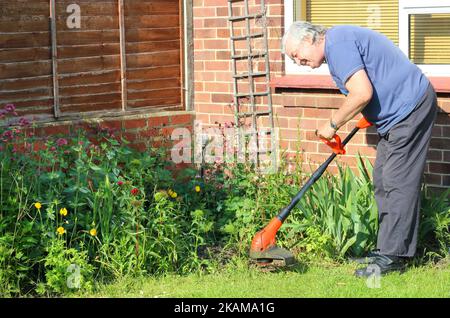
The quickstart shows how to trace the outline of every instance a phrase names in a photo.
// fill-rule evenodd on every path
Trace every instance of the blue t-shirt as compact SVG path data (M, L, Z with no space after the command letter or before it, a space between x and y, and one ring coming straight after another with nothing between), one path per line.
M350 25L335 26L328 30L325 36L325 56L333 79L342 93L347 95L348 91L345 87L346 80L359 70L364 68L373 87L373 95L371 100L362 112L367 119L376 125L379 134L384 135L388 132L390 128L410 114L425 92L429 84L428 79L416 65L412 63L398 47L385 36L369 29Z

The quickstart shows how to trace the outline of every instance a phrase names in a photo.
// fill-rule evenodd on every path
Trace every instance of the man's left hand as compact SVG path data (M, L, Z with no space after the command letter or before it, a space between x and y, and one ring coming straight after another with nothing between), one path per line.
M327 122L316 130L316 135L320 138L324 138L328 140L331 140L336 133L336 130L332 128L328 122Z

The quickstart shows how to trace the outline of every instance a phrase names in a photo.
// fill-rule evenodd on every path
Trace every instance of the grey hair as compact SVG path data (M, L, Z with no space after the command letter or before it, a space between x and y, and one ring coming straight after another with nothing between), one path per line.
M288 41L292 43L297 47L302 41L308 38L312 39L313 45L320 37L326 33L327 29L326 27L319 25L315 25L309 22L303 21L296 21L288 29L283 37L282 42L282 54L286 54L286 45Z

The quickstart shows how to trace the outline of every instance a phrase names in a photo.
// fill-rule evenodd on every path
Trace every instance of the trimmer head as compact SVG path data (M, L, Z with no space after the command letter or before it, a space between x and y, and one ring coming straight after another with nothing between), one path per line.
M250 258L256 261L258 265L266 265L274 263L274 264L282 266L289 266L295 264L296 262L294 255L289 251L285 249L275 246L273 246L261 252L255 251L250 251Z
M250 258L256 261L259 265L266 265L271 263L277 261L276 263L282 263L279 265L286 266L291 265L295 263L295 257L290 251L276 246L276 234L282 223L276 216L271 221L265 228L257 233L253 239L252 244L250 250Z

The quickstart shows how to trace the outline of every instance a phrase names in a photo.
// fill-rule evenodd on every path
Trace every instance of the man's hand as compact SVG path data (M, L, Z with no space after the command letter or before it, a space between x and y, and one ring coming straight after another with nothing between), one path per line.
M320 138L324 138L328 140L331 140L336 133L336 130L331 127L330 125L331 124L327 122L318 129L316 131L316 135Z

